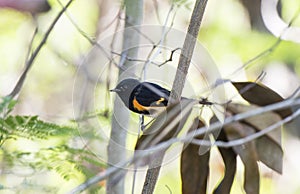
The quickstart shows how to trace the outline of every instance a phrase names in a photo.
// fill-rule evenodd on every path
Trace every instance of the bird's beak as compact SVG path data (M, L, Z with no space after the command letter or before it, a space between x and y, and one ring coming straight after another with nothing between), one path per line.
M114 89L108 90L111 92L119 92L120 90L116 88Z

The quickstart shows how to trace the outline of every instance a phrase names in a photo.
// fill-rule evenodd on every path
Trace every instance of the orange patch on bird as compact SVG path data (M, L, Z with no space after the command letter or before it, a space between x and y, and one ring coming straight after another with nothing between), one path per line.
M134 97L133 104L133 106L136 110L141 111L149 110L149 107L146 107L142 105L137 101L136 97Z
M156 101L156 105L162 104L160 103L162 102L166 99L162 97L162 98L159 99L161 100Z

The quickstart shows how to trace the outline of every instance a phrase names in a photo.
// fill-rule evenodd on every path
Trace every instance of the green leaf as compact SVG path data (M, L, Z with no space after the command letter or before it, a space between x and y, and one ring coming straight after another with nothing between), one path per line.
M13 109L17 103L17 101L12 99L10 98L12 97L6 96L1 98L2 100L2 102L0 104L0 113L4 114L5 115L9 114Z

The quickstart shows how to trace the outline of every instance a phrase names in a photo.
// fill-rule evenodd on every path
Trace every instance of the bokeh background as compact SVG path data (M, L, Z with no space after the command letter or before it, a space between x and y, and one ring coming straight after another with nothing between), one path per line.
M77 159L76 152L70 159L68 154L62 155L49 155L53 158L52 164L47 166L42 161L40 167L28 166L35 158L30 155L26 158L20 157L22 162L11 162L9 166L5 161L4 152L32 152L46 154L42 150L67 144L74 148L79 148L87 151L106 153L106 139L109 135L110 127L110 117L114 96L107 91L116 85L118 68L114 65L109 65L104 55L85 36L92 40L99 41L105 48L109 48L110 39L116 30L122 30L124 23L123 2L114 0L110 1L100 0L75 0L55 26L46 43L37 57L28 75L24 85L18 97L18 102L13 111L13 115L38 115L40 119L58 124L76 126L75 120L81 115L96 117L98 122L95 128L87 128L79 130L80 135L56 137L45 140L33 140L22 138L7 140L0 148L0 193L64 193L98 172L103 171L106 167L103 159L95 157L91 162ZM260 9L260 1L240 0L209 0L198 40L207 50L217 65L222 76L235 81L255 80L263 70L267 73L262 82L286 98L293 93L300 83L300 46L297 37L282 41L265 55L261 56L245 69L240 70L237 74L231 74L246 62L259 55L272 46L278 39L267 28L262 20ZM10 93L22 72L28 55L37 46L57 14L61 9L60 3L64 4L68 1L48 0L51 8L48 12L31 14L8 8L0 8L0 97L5 96ZM284 127L283 132L283 145L284 153L283 174L279 175L261 164L261 193L300 193L300 168L298 162L300 160L299 135L298 127ZM145 1L143 25L163 25L172 4L171 18L168 22L173 28L185 32L187 28L194 1L188 0L160 0ZM155 193L169 193L169 189L174 193L180 193L180 183L179 160L177 159L163 166ZM278 13L287 24L295 17L291 27L300 28L300 2L293 0L283 0L278 7ZM211 192L221 178L224 167L217 152L213 147L209 188ZM238 165L238 171L233 188L232 193L243 193L243 166L239 160ZM95 188L86 192L105 193L105 182L101 182ZM131 189L132 172L126 178L126 187L129 194ZM144 178L139 178L136 184L136 193L139 193ZM136 127L138 116L132 113L132 128ZM134 146L135 139L128 135L128 146ZM29 47L36 28L37 32L30 51ZM115 41L116 48L121 47L122 41ZM143 177L146 171L140 171L136 176ZM118 62L119 55L111 55ZM193 77L194 71L190 71L188 76ZM289 125L299 126L296 122ZM62 153L65 151L59 150L55 153ZM173 67L176 68L176 63L172 63ZM89 112L92 105L93 112ZM54 164L58 159L60 163Z

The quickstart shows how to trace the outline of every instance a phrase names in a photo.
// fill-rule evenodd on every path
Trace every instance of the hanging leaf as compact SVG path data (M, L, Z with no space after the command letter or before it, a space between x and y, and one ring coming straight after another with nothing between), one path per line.
M234 152L232 148L226 148L218 147L219 150L223 159L223 160L225 167L225 171L224 176L221 182L214 191L214 194L219 194L230 193L230 192L233 182L236 170L236 158L237 154ZM219 140L227 142L228 140L224 131L222 130L217 140Z
M202 138L202 139L206 141L210 141L212 145L215 142L212 142L218 138L219 134L222 129L222 127L219 128L211 132L205 133ZM199 147L199 154L201 155L207 152L211 149L211 146L209 146L203 145ZM222 122L225 120L219 120L218 117L215 116L211 118L209 122L211 123L209 124L214 123L220 121L218 122ZM212 139L213 141L211 141ZM214 138L211 138L212 137Z
M239 146L234 146L233 149L235 153L239 155L241 159L244 164L245 169L244 176L244 188L247 194L258 194L259 192L259 171L257 163L258 157L257 155L255 143L252 141ZM224 126L225 133L226 132L227 139L230 141L248 136L254 133L255 131L254 129L246 125L237 122Z
M135 153L138 153L139 151L143 151L159 143L167 140L177 135L181 130L186 122L187 119L191 112L193 107L198 101L188 99L184 99L179 102L173 104L165 109L167 111L162 112L144 132L142 136L137 141L135 149ZM141 161L140 161L139 165L143 165L148 164L152 157L146 157Z
M255 140L258 157L260 161L261 161L269 167L279 173L282 173L282 165L283 151L281 147L281 129L282 128L278 127L267 134ZM253 128L257 131L260 131L280 121L282 119L278 115L272 112L268 112L261 114L250 117L243 120L244 125L248 125L248 126ZM247 106L240 104L232 104L227 107L229 112L230 110L233 114L237 114L248 111L258 108L255 105Z
M185 143L183 149L184 149L181 156L181 169L182 191L183 194L204 194L206 193L207 183L209 172L209 162L210 152L206 152L202 155L199 155L198 150L199 150L199 146L194 144ZM204 126L204 123L199 120L200 119L196 118L193 123L193 124L189 130L189 132L191 132L195 130ZM198 136L197 139L203 139L203 134L202 136Z
M271 89L264 85L253 82L231 82L233 85L244 99L252 104L255 104L259 106L264 106L276 103L284 100L281 96ZM286 109L277 110L273 111L277 113L283 118L287 117L293 113L291 109L292 108L284 108Z

